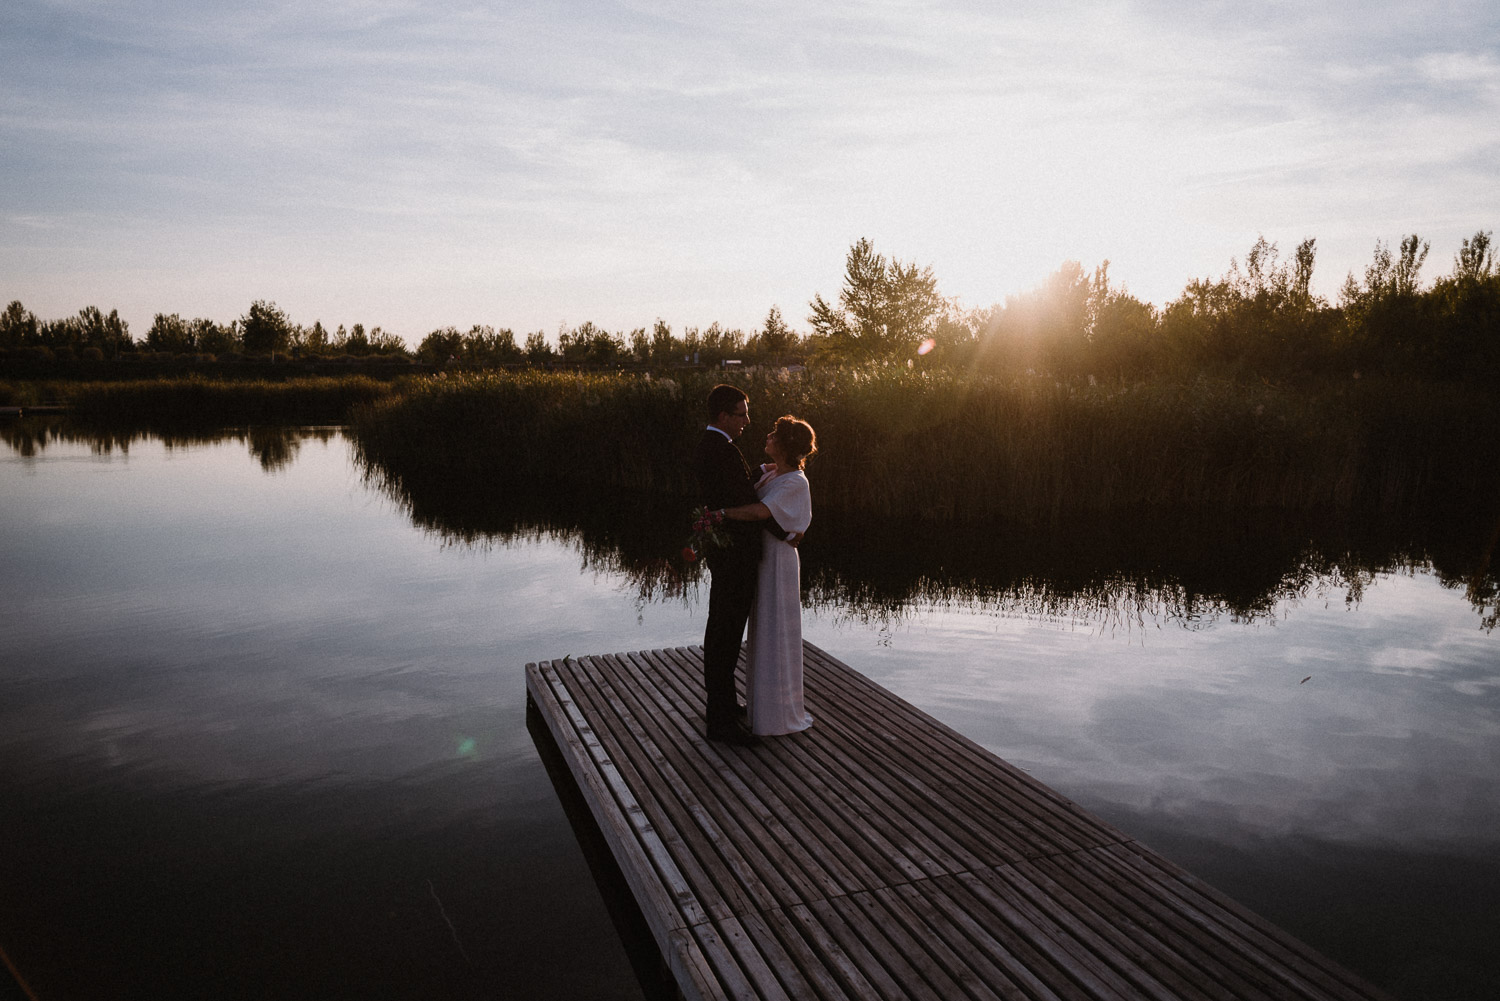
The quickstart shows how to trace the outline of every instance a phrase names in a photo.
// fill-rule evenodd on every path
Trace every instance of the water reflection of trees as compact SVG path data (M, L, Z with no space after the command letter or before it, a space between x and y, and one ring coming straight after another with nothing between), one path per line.
M0 438L21 458L35 458L54 444L83 444L95 455L127 454L137 442L161 441L167 449L197 447L228 441L242 442L266 473L286 469L296 458L303 442L312 439L325 442L341 432L336 428L320 428L265 426L235 429L179 430L175 431L86 427L62 418L48 417L0 421Z
M1286 602L1339 600L1356 605L1378 575L1432 570L1445 587L1463 591L1488 630L1496 625L1497 573L1491 562L1496 536L1484 517L1448 511L1424 524L1393 523L1355 516L1335 520L1269 515L1224 519L1132 511L1106 519L1093 517L1038 526L996 525L981 531L818 519L802 548L804 601L808 606L865 622L891 623L933 608L958 608L1081 625L1107 631L1171 626L1191 629L1216 621L1257 621L1272 618ZM360 455L366 477L404 507L416 525L455 545L483 546L544 537L564 539L579 551L583 568L628 577L644 601L686 596L706 577L698 564L684 564L677 555L687 535L689 502L630 494L594 495L505 476L452 478L392 471Z
M803 546L804 603L827 613L867 623L891 624L930 609L962 609L1108 631L1198 627L1217 621L1254 622L1270 618L1287 602L1339 600L1355 605L1378 575L1430 570L1444 587L1462 592L1489 631L1500 621L1500 566L1495 561L1500 529L1493 512L1447 511L1415 524L1355 516L1326 520L1269 514L1231 519L1133 512L1105 519L1090 517L1037 526L1015 524L956 529L820 518ZM485 546L548 538L574 545L583 570L625 578L644 602L686 598L707 578L702 569L677 556L687 535L688 502L640 494L593 495L506 476L450 478L399 474L359 455L367 479L398 502L417 526L454 545ZM96 455L127 454L135 443L158 439L170 450L236 440L268 473L286 469L309 438L327 442L339 429L266 426L225 430L160 431L88 428L57 417L0 421L0 437L19 457L34 458L54 444L84 444Z

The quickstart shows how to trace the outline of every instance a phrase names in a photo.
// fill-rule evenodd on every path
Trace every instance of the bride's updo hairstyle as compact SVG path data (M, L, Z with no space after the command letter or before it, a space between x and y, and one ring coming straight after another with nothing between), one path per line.
M817 452L816 437L811 425L790 415L779 417L774 427L772 434L784 452L786 460L799 469L803 468L807 459Z

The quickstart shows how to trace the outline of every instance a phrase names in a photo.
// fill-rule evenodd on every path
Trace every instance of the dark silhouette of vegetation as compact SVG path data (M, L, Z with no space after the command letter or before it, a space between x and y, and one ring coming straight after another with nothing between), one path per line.
M936 291L936 279L930 267L919 269L915 262L905 264L876 253L868 239L861 239L852 246L846 258L845 282L839 296L839 308L832 307L818 294L810 304L810 318L819 355L833 360L859 362L914 354L921 342L933 333L944 306Z
M286 314L273 303L258 300L253 303L245 316L241 318L239 326L242 344L246 354L267 354L287 351L291 340L291 323Z
M736 380L750 394L752 415L796 414L811 421L824 445L815 469L820 509L915 522L983 524L998 518L1047 520L1069 511L1161 510L1244 511L1368 511L1396 517L1465 503L1485 514L1500 496L1500 465L1477 461L1500 448L1500 424L1492 395L1376 379L1297 388L1219 380L1121 386L873 365L859 370L814 369L794 378L759 370ZM696 410L719 373L686 371L671 379L627 375L543 373L528 370L421 380L354 413L352 428L371 458L399 471L425 465L482 475L492 466L510 470L521 484L544 478L588 489L632 489L690 498L694 489L682 459L701 423ZM747 458L755 458L755 434L746 439Z
M86 427L147 428L161 430L255 424L341 424L353 408L404 390L400 381L379 380L364 376L319 377L282 380L220 380L194 376L184 379L161 379L60 384L54 388L58 399L68 407L71 419Z
M1066 514L1048 532L1008 519L977 533L905 518L894 532L891 519L860 511L820 515L802 548L804 602L863 621L889 622L933 606L969 607L1124 631L1173 625L1191 629L1218 618L1249 622L1273 617L1282 601L1335 598L1356 604L1379 575L1431 567L1444 587L1462 591L1487 629L1494 629L1500 609L1500 580L1484 524L1441 516L1390 519L1346 516L1326 512L1226 518L1219 510L1186 517L1180 511L1128 512ZM378 459L381 444L358 434L358 456L368 478L400 503L417 525L452 542L479 547L553 535L574 543L586 568L623 575L635 584L642 601L684 596L701 582L701 565L674 558L689 516L684 504L676 517L664 517L658 492L580 490L562 476L528 479L527 489L516 489L516 472L506 466ZM825 471L814 470L817 491Z
M256 299L243 317L224 325L208 318L185 319L179 314L157 313L142 342L132 340L127 326L113 309L107 316L95 307L86 307L75 317L57 321L41 321L18 301L12 301L0 316L0 361L43 363L100 360L140 362L165 360L240 363L247 358L331 360L381 358L406 361L411 357L400 338L377 327L369 330L357 323L330 334L319 320L306 327L295 323L274 303Z
M940 315L923 314L922 333L930 330L936 350L920 358L912 349L914 335L893 340L869 339L879 360L998 373L1041 372L1060 378L1089 377L1112 380L1216 378L1305 379L1377 374L1437 381L1500 382L1500 273L1495 268L1490 234L1482 230L1463 242L1452 272L1424 290L1419 277L1430 246L1414 235L1403 238L1396 253L1379 241L1361 280L1349 275L1334 306L1311 292L1317 245L1313 239L1302 240L1288 261L1263 237L1219 279L1196 279L1160 310L1111 285L1106 261L1090 274L1078 262L1066 262L1038 288L989 308L965 312L946 302ZM873 354L846 350L855 323L817 297L811 302L814 357L831 360ZM878 285L880 259L863 240L851 249L841 301L847 309L872 301L867 290ZM920 301L944 303L939 296L924 291Z
M713 324L676 331L664 321L622 333L588 322L558 331L556 338L482 325L434 329L413 350L382 328L300 326L273 302L256 299L244 316L227 324L160 313L139 345L116 313L89 307L64 320L42 321L15 300L0 315L0 364L177 358L239 362L244 356L291 360L385 359L437 369L566 368L664 371L690 367L900 364L1002 375L1029 373L1120 382L1210 378L1293 380L1382 375L1435 381L1500 382L1500 279L1488 230L1463 240L1451 272L1425 287L1420 278L1430 247L1416 235L1405 236L1394 251L1380 240L1362 276L1348 275L1334 304L1312 292L1317 241L1302 240L1287 259L1262 236L1222 277L1195 279L1160 310L1111 282L1108 260L1090 271L1075 261L1064 262L1041 286L986 308L965 309L941 296L932 268L885 257L865 238L851 245L835 306L818 293L809 304L809 333L799 334L773 305L760 328L749 332Z
M12 301L0 316L0 351L15 351L28 352L37 357L71 360L82 358L93 360L114 359L135 346L128 332L128 325L113 309L106 315L94 306L86 307L73 317L51 321L41 321L18 301Z

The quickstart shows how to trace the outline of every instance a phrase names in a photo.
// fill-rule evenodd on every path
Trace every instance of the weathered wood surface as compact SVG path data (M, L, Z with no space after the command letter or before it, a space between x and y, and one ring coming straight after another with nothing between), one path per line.
M707 742L702 735L701 649L692 647L527 664L528 693L565 758L685 998L1182 999L1353 999L1385 995L1060 795L813 646L806 643L806 702L817 723L808 731L745 748Z

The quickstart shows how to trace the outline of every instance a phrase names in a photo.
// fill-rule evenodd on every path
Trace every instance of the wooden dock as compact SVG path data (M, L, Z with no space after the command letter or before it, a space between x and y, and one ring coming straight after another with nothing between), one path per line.
M693 647L527 664L528 695L565 758L685 998L1020 999L1367 999L1387 996L1078 806L812 645L806 644L806 702L817 723L807 732L746 747L709 743L702 736L701 649Z

